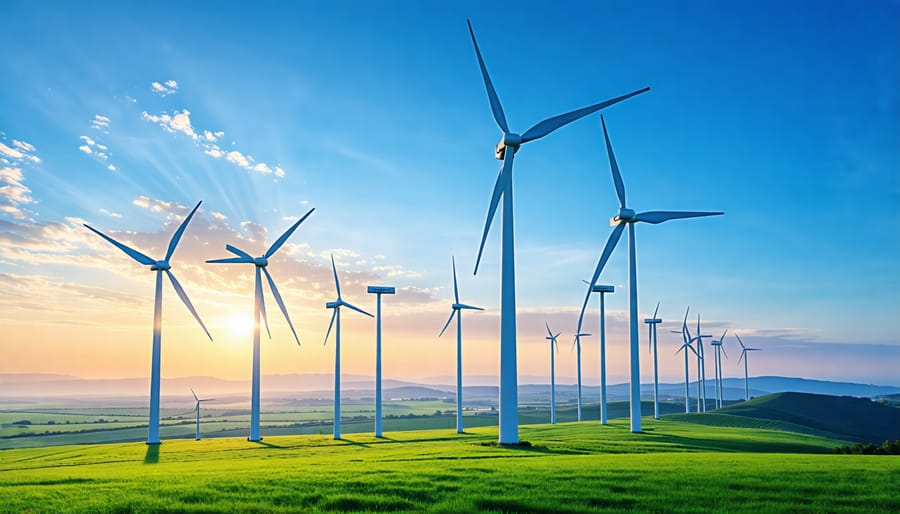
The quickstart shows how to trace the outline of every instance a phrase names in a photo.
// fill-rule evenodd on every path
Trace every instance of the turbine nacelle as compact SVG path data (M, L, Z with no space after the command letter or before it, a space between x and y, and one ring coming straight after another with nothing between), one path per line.
M650 324L654 324L661 323L663 320L659 318L648 318L644 320L645 323ZM679 333L680 333L680 331L674 331L672 332Z
M258 267L263 268L267 266L268 262L268 259L264 256L261 257L253 258L253 262L257 268Z
M513 133L504 133L502 138L495 148L495 156L497 160L502 160L505 158L505 154L507 147L512 148L513 152L515 153L523 142L521 135Z
M170 264L165 260L160 260L152 264L150 269L154 271L166 271L171 269Z
M633 219L635 215L634 210L626 208L620 208L618 214L610 219L610 226L615 226L623 222L627 222Z
M326 303L326 308L332 309L340 307L343 303L339 301L332 301Z

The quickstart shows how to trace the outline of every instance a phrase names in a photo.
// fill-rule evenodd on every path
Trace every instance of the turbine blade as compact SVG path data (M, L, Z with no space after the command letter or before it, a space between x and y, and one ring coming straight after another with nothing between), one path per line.
M625 208L626 204L625 188L609 137L605 123L605 118L601 114L601 121L611 170L617 195L619 202L620 208Z
M340 287L338 276L336 270L335 262L333 256L333 254L331 254L331 258L336 289L338 300L340 301L341 298Z
M488 73L481 53L475 37L471 23L467 18L467 24L477 57L486 89L488 94L492 112L496 122L504 133L508 133L509 131L503 110L501 104Z
M504 160L501 166L501 170L497 178L490 202L482 237L475 265L474 274L478 274L477 273L487 236L502 195L506 187L506 183L509 179L514 155L514 151L509 151L504 154Z
M743 349L741 353L737 362L737 364L740 364L742 359L743 359L746 353L746 349Z
M550 329L549 325L545 320L545 325L549 336L551 337L549 338L553 338L553 334L551 330Z
M555 338L553 342L555 345L557 354L559 354L558 342Z
M249 262L253 262L253 257L246 252L240 249L229 244L226 244L226 250L239 256L245 259Z
M171 238L165 258L166 262L170 259L174 252L188 224L202 202L200 201L183 221Z
M738 340L741 347L744 349L746 348L741 339L739 335L740 334L735 334L735 336Z
M456 309L452 309L451 315L442 329L439 335L440 338L442 335L446 330L452 321L457 312L457 310Z
M578 331L580 334L583 323L583 317L593 289L605 265L618 242L625 227L626 223L619 223L612 231L608 239L591 280L588 286L587 291L579 317L578 324Z
M657 315L659 306L660 306L660 302L658 300L658 303L654 311L654 313L652 317L655 319Z
M197 402L201 401L197 396L193 389L191 388L192 395L194 396L195 400L199 401Z
M562 332L558 333L554 336L553 335L554 339L558 338L561 334L561 333Z
M267 318L267 312L266 312L264 296L261 284L257 283L259 295L260 307L260 312L263 319L267 334L271 341L271 334L268 323ZM257 277L258 280L258 274Z
M282 298L271 276L265 267L262 270L266 277L267 281L275 299L287 322L294 336L298 346L300 346L300 342Z
M371 314L347 302L343 301L341 301L341 305L350 308L350 309L370 317L374 318L375 317Z
M558 129L566 125L592 113L620 102L636 95L649 91L648 87L603 102L592 105L550 118L540 122L527 130L522 136L522 143L538 139L545 136Z
M252 259L248 260L243 257L234 257L232 258L226 258L210 260L207 260L206 263L253 263Z
M84 226L118 248L132 258L138 262L145 265L152 265L157 262L144 254L125 245L119 242L86 224Z
M679 219L701 217L723 215L723 212L703 212L681 211L647 211L636 215L633 221L645 222L653 224L657 224L675 219Z
M173 274L168 270L165 271L171 282L177 294L200 325L208 337L212 342L212 338L209 332L200 318L184 290Z
M458 286L457 282L457 278L455 264L455 257L452 257L453 277L454 293L455 303L459 304Z
M265 258L270 258L286 241L301 223L306 219L314 212L315 208L312 208L286 231L275 241L264 255Z
M462 309L466 309L482 311L485 309L479 307L467 305L468 304L456 304Z
M337 308L336 306L333 310L333 314L328 328L326 334L326 335L323 341L323 345L327 344L327 341L333 326L337 313Z
M724 345L720 344L719 346L722 352L725 356L727 358L728 358L727 353L725 349Z

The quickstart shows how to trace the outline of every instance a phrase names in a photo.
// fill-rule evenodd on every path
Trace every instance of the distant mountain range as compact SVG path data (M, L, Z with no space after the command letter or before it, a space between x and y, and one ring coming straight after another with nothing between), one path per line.
M150 384L147 378L92 379L58 374L0 374L0 403L29 398L91 396L146 396ZM772 393L791 392L860 397L881 397L900 394L900 387L772 376L750 377L750 395L754 397ZM332 394L333 374L285 374L262 376L262 386L266 396L286 398L329 398ZM169 396L189 396L191 388L204 395L223 395L246 396L249 390L249 381L223 379L205 376L166 378L162 379L162 394ZM435 385L431 379L426 383L398 380L383 380L385 398L455 398L455 385ZM366 398L374 396L374 377L344 373L342 377L343 396L350 398ZM520 403L537 403L549 401L550 389L547 383L530 383L520 380ZM467 402L489 405L496 402L499 389L494 385L467 385L464 390ZM727 400L740 400L745 396L743 379L729 378L724 380L724 395ZM680 399L684 397L684 383L661 383L659 387L661 399ZM628 383L608 385L608 401L628 400ZM575 384L557 385L557 397L560 402L574 401L577 391ZM599 402L599 386L583 386L583 398L585 402ZM642 397L652 397L652 384L642 384ZM712 399L714 392L713 381L707 380L707 397ZM696 399L697 383L693 381L689 387L691 397ZM539 377L522 377L532 379Z

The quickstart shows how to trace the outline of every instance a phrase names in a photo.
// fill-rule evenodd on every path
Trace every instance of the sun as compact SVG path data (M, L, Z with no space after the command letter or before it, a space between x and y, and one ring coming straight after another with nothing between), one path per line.
M225 324L229 329L232 336L235 338L251 337L254 325L252 316L245 314L233 314L227 318Z

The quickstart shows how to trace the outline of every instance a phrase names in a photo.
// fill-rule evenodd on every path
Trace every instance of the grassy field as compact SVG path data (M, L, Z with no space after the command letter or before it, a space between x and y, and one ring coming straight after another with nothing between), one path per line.
M891 457L823 454L841 442L804 434L755 429L706 426L676 421L645 419L645 434L630 434L625 419L604 427L594 422L523 426L520 437L532 446L497 447L495 427L475 428L462 436L446 430L386 433L383 439L356 433L339 442L320 435L267 437L258 444L239 438L221 438L199 441L173 440L154 447L139 443L37 448L0 451L0 512L317 512L321 511L534 512L560 513L618 511L659 512L900 512L900 459Z

